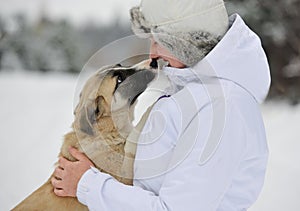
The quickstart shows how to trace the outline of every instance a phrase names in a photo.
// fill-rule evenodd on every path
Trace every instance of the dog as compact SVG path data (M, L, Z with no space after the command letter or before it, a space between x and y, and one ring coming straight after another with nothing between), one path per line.
M100 171L110 174L119 181L127 185L132 185L133 171L133 163L135 155L137 139L151 109L151 104L135 128L132 124L133 112L139 95L144 92L147 87L155 78L157 74L157 64L155 60L146 60L136 65L127 67L121 65L107 66L102 68L89 78L81 92L79 102L74 111L74 120L72 124L72 131L66 134L63 141L59 155L64 157L71 161L77 161L68 151L69 147L74 147L85 153ZM30 195L14 208L13 211L26 210L73 210L88 210L87 207L78 202L77 198L67 197L59 197L54 194L51 182L51 175L48 181Z

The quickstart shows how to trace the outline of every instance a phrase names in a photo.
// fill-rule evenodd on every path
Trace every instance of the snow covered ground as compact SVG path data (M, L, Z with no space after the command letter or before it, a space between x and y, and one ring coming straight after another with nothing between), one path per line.
M21 73L16 74L0 73L0 156L0 210L9 210L42 184L51 174L62 140L63 133L68 132L73 118L73 100L77 79L68 75L49 74L41 75L33 73ZM262 194L250 211L264 211L268 210L277 211L287 210L292 211L300 210L300 137L299 127L300 119L300 106L292 107L284 103L270 102L261 106L268 137L270 156L265 185Z

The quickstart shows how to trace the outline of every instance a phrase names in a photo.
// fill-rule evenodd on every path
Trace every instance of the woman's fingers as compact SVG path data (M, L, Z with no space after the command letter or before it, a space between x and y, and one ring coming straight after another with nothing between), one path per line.
M51 179L51 183L55 190L56 189L61 189L62 187L62 180L60 179L55 178L57 177L52 177Z
M65 158L63 157L59 157L58 163L60 168L64 169L68 163L69 162L71 161L69 161Z
M79 161L87 159L85 155L77 149L73 147L70 147L69 149L69 153L75 158Z
M58 163L58 167L55 168L51 182L54 188L54 193L58 196L65 196L76 197L77 185L80 179L85 172L92 166L94 166L87 156L76 149L74 148L70 148L69 150L72 156L76 158L78 160L74 162L70 161L63 157L60 157Z
M62 179L64 174L64 170L60 167L56 167L54 172L54 176L57 178L58 178Z
M69 195L62 189L54 189L54 192L57 196L64 197Z

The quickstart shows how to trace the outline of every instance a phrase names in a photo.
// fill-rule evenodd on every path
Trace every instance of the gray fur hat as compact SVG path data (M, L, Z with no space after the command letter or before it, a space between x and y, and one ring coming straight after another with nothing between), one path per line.
M228 17L223 0L155 0L142 0L141 6L132 8L130 11L132 27L133 32L140 37L145 38L153 37L155 41L167 49L177 58L183 63L188 66L193 66L208 54L220 40L227 30L228 26ZM183 3L186 3L186 10L182 8Z

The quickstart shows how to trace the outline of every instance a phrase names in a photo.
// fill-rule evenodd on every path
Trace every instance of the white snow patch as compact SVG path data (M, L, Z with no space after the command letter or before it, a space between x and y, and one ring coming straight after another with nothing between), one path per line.
M0 97L1 101L0 106L0 147L1 151L0 158L1 173L0 180L0 210L8 210L12 208L19 202L46 181L53 171L53 165L56 161L61 144L63 135L68 131L72 122L73 116L72 112L73 108L73 97L76 81L75 77L56 75L22 74L14 74L2 73L0 76Z
M300 191L300 136L299 126L300 120L300 105L293 107L281 102L281 103L270 102L262 105L262 110L267 136L269 147L269 160L265 183L263 190L258 200L249 211L264 211L268 210L277 211L287 210L292 211L296 211L300 210L300 199L299 201Z

